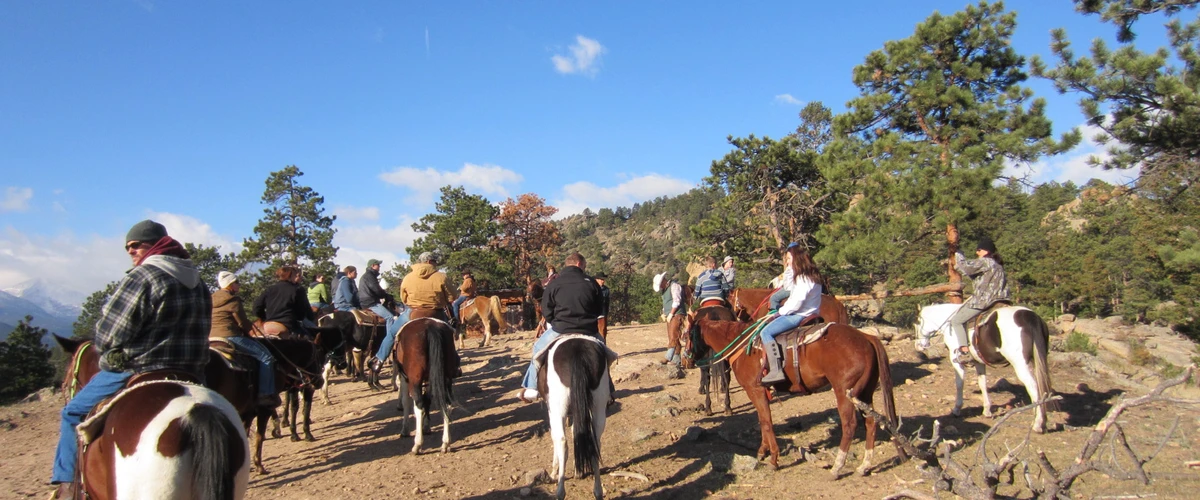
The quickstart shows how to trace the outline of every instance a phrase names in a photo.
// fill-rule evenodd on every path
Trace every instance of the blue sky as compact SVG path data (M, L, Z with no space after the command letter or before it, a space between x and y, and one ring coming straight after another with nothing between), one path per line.
M589 2L584 5L544 2L206 2L111 0L0 3L0 161L0 289L37 276L86 294L121 276L129 263L121 248L127 227L146 217L158 219L179 239L237 250L263 212L259 201L268 173L295 164L306 174L300 180L323 194L327 210L338 215L339 265L362 265L368 257L407 261L413 221L432 210L438 187L455 183L496 203L532 191L566 212L621 206L687 191L707 175L710 164L730 150L726 136L782 136L794 130L802 103L820 100L838 112L857 94L850 71L887 40L907 37L931 12L954 13L967 1L896 2ZM1065 26L1081 54L1095 37L1112 38L1113 28L1075 13L1069 0L1006 2L1019 16L1014 45L1023 55L1049 54L1050 29ZM1120 177L1084 168L1082 160L1096 148L1086 144L1070 154L1021 169L1037 181ZM1059 96L1042 80L1028 82L1047 101L1056 134L1083 123L1074 96ZM1141 23L1139 45L1162 46L1161 20Z

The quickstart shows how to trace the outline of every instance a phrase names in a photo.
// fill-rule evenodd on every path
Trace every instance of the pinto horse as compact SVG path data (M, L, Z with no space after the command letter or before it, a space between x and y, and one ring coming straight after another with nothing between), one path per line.
M460 347L465 349L466 334L469 323L478 322L482 324L484 331L484 338L481 343L480 347L485 347L491 339L493 332L504 332L507 327L504 315L504 308L497 296L486 296L480 295L463 303L459 309L459 333Z
M395 382L403 411L401 421L401 436L407 436L407 422L410 414L415 416L415 435L412 453L419 454L423 442L427 414L431 401L443 415L443 431L441 452L448 452L450 443L450 407L453 402L451 391L453 381L460 368L454 345L455 330L446 322L434 317L416 317L402 327L397 333L397 344L392 354L395 365ZM414 309L414 316L419 316L420 309Z
M983 415L989 417L993 415L987 389L986 366L998 367L1011 364L1018 378L1026 388L1032 402L1036 404L1053 394L1047 359L1049 328L1037 314L1028 308L1017 306L1005 306L983 314L976 330L969 330L970 350L977 362L975 368L983 406ZM944 342L951 353L957 353L960 347L957 337L951 331L949 320L962 304L936 304L923 307L914 326L917 333L916 347L922 351L929 347L931 338L938 332L942 333ZM959 416L963 405L964 366L951 362L955 371L956 399L951 414ZM1056 401L1037 408L1032 430L1039 433L1045 432L1045 412L1060 409Z
M171 372L152 372L135 376L128 387L97 408L80 427L85 444L81 445L76 497L99 499L121 498L244 499L249 479L249 445L235 409L222 396L207 388L181 380ZM98 353L91 343L54 337L61 346L73 353L63 381L64 393L71 397L98 372Z
M715 351L708 347L700 338L699 326L696 322L696 318L705 317L711 320L734 321L734 315L730 309L722 305L702 307L689 315L688 341L683 351L683 367L689 369L696 368L695 360L711 357ZM718 394L724 397L724 414L728 416L732 415L729 386L730 378L730 366L728 361L723 360L715 364L700 366L700 391L705 397L704 408L708 416L713 415L712 406L712 390L719 390Z
M891 423L897 424L892 382L887 354L879 339L842 323L831 323L820 340L791 349L785 349L784 369L787 379L772 385L777 389L805 394L832 387L841 421L842 436L832 473L836 479L845 463L850 444L857 427L857 411L850 399L855 397L871 405L876 388L882 390L884 413ZM760 460L769 453L771 466L777 469L779 452L769 405L768 387L761 383L763 364L760 347L755 344L754 353L746 356L740 346L731 361L733 372L757 411L762 439L757 456ZM723 350L737 339L751 324L739 322L715 320L700 315L697 321L703 341L713 350ZM865 474L870 467L874 449L876 426L874 419L868 415L866 419L866 452L857 473ZM897 451L901 458L906 458L904 453L897 445ZM793 368L798 363L800 369Z
M336 311L320 317L317 322L318 326L325 328L335 328L340 332L350 375L353 381L365 380L373 390L380 390L384 388L379 383L377 375L365 368L365 359L368 354L376 351L386 332L382 319L378 325L359 324L354 313L343 311ZM329 383L322 390L322 396L324 404L330 404L328 393ZM332 373L332 365L326 365L324 376L327 381Z
M617 356L597 338L584 335L563 335L547 349L546 360L539 375L539 389L546 397L553 448L552 470L557 480L556 499L565 498L565 477L567 453L566 427L569 419L572 429L575 472L577 478L583 478L590 472L594 478L593 495L597 499L604 497L600 476L600 444L607 417L606 408L610 393L609 366Z

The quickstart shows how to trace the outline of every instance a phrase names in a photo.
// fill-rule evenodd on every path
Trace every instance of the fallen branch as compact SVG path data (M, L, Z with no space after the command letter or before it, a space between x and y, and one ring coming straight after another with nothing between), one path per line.
M932 285L914 289L898 290L891 291L885 290L861 294L851 295L837 295L836 298L840 301L856 301L877 299L881 299L889 297L912 296L951 292L961 292L965 286L961 283L946 283L942 284Z

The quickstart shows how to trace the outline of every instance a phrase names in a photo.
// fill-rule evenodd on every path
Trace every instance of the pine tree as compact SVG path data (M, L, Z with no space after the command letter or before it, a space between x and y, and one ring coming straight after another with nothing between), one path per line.
M116 289L118 282L114 281L107 284L104 288L89 295L82 305L81 312L73 324L72 331L73 338L80 339L90 339L95 337L95 326L100 317L104 306L109 300Z
M468 269L474 273L480 288L519 287L512 270L512 260L506 251L496 251L488 244L500 234L500 226L495 219L499 211L483 196L466 194L465 188L446 186L441 189L441 197L435 205L436 213L428 214L412 225L413 229L426 235L415 240L412 246L406 249L413 261L422 253L428 251L440 256L440 265L451 274L456 274Z
M275 270L284 265L300 266L308 277L320 272L332 277L336 270L333 260L339 248L331 245L335 230L332 226L337 216L324 216L324 198L311 188L300 184L297 179L304 174L295 166L288 166L281 170L271 173L265 183L266 187L261 202L265 205L263 218L259 220L254 229L255 237L244 240L244 249L239 258L240 267L261 267L256 278L242 280L244 296L251 297L273 282Z
M211 247L189 243L184 243L185 249L189 254L200 275L202 280L214 292L218 287L217 276L222 271L237 272L239 268L237 256L233 253L222 254L219 247Z
M46 329L30 325L32 317L26 315L4 341L0 341L0 404L15 401L42 388L51 386L54 381L55 368L50 364L51 350L42 344L42 338L48 334Z
M823 227L817 238L831 250L822 260L838 265L860 266L876 273L875 279L897 278L895 264L917 258L904 255L908 249L934 247L933 236L944 233L948 256L958 251L960 226L993 207L992 184L1000 175L1006 161L1031 162L1044 155L1062 152L1078 143L1078 132L1065 134L1059 142L1051 139L1051 124L1043 114L1045 103L1019 84L1025 80L1024 60L1011 47L1011 37L1017 21L1014 13L1004 13L1003 4L982 2L947 17L936 13L917 26L912 37L886 43L883 50L872 52L852 74L861 95L848 103L849 112L834 118L834 131L840 142L825 149L831 160L822 163L825 176L838 184L836 192L851 193L848 210L833 217L832 223ZM946 265L951 283L961 281L950 257Z

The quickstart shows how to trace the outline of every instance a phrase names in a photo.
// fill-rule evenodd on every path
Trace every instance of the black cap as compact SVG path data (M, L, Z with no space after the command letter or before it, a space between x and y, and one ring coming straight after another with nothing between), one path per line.
M984 250L991 254L995 254L997 251L995 246L992 240L987 236L982 236L979 240L977 246L977 250Z
M601 271L602 272L598 272L592 276L595 279L607 279L607 277L605 273Z
M161 224L148 219L137 223L128 232L126 238L126 242L132 241L147 242L154 243L167 236L167 229Z

